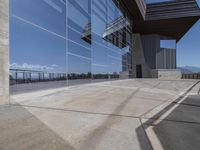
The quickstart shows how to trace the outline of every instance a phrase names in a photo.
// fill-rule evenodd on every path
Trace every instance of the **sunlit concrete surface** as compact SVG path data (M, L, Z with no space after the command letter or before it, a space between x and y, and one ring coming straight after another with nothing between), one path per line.
M29 92L38 91L46 89L52 89L62 87L78 85L90 83L104 82L105 80L109 80L107 79L98 79L94 80L90 79L77 79L75 80L68 80L56 81L40 82L27 83L11 85L10 88L10 92L12 95L15 94L25 93ZM113 79L108 79L111 80Z
M141 150L162 149L166 150L173 149L178 149L182 150L187 149L198 149L200 141L199 135L200 133L200 112L198 91L200 87L196 80L181 80L173 81L167 80L145 79L138 80L133 79L129 80L116 81L60 88L21 94L16 94L11 96L11 101L12 105L0 107L0 149L11 150L31 149L42 150L50 149L79 150Z
M0 0L0 105L2 104L6 104L8 103L9 95L9 58L9 21L8 6L9 4L8 0Z
M145 130L153 148L153 149L158 150L162 149L167 150L196 150L200 148L200 97L199 93L200 89L200 82L179 97L173 102L166 102L156 108L144 116L142 118L142 122Z

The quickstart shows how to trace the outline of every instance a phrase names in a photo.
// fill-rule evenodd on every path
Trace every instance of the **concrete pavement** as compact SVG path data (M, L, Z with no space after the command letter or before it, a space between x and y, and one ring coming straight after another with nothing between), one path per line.
M0 107L0 149L12 150L33 149L41 150L46 149L93 150L142 150L161 149L167 150L170 149L184 149L184 143L186 144L185 148L198 149L200 141L199 137L200 123L199 109L198 105L200 100L197 95L200 85L192 86L198 81L192 80L177 80L177 81L149 79L133 80L128 80L108 82L77 86L68 88L64 87L59 89L54 89L22 94L12 95L11 100L12 105ZM189 96L191 100L187 99Z

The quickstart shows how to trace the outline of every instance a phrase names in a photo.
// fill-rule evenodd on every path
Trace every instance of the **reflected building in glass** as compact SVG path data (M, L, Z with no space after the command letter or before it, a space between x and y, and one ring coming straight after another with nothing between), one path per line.
M116 0L55 0L11 0L10 5L10 26L11 36L10 40L11 44L11 54L10 58L12 83L21 83L43 81L50 81L59 80L66 81L61 84L66 85L85 83L96 81L123 79L130 78L132 75L132 53L133 49L132 44L132 23L122 3Z
M71 0L10 0L10 81L11 89L15 89L24 86L31 89L37 83L37 87L48 88L73 85L94 82L127 79L137 77L151 77L151 70L156 69L176 69L176 43L191 26L191 24L185 24L181 29L171 30L180 23L187 22L187 18L179 21L175 22L173 20L181 17L178 15L185 15L186 17L190 10L185 9L183 14L181 9L182 5L194 5L194 9L197 9L196 2L187 3L183 1L181 4L177 2L171 1L159 3L147 3L143 0ZM168 15L167 8L172 10L179 5L177 16L173 15L173 13ZM166 11L162 10L164 15L159 15L158 8L166 4ZM198 17L194 13L190 15L191 23L196 22ZM167 29L162 28L167 23Z

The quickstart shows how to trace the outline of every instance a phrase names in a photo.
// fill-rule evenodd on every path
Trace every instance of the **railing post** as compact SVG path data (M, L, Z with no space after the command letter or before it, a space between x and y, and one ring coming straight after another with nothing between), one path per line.
M31 72L29 72L29 83L31 83Z
M22 80L24 84L25 82L25 72L23 72L23 79Z
M16 84L18 82L18 78L17 71L15 73L15 78Z
M43 82L45 80L44 77L44 71L43 74Z

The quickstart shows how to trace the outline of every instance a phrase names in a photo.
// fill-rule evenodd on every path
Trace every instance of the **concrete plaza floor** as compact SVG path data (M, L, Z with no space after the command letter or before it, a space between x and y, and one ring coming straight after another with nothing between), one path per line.
M12 95L10 101L13 104L0 107L0 149L7 150L27 150L31 149L36 150L63 150L153 150L193 150L200 149L200 98L199 94L200 84L197 80L179 80L173 81L167 80L145 79L131 79L129 80L116 81L60 88L21 94Z

